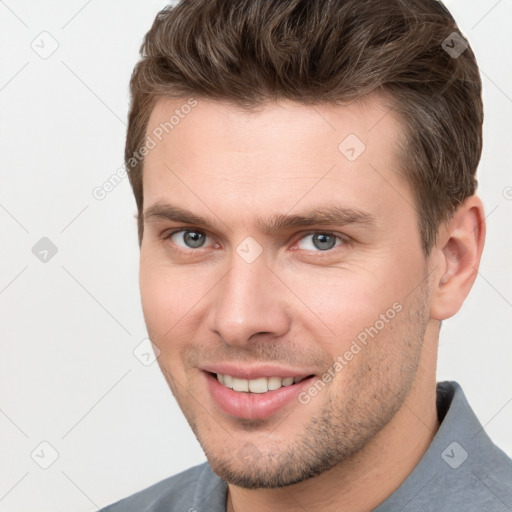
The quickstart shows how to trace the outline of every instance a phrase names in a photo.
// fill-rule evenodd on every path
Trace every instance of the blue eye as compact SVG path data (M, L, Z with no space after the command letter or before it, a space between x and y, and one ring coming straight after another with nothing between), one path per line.
M298 245L299 249L311 251L312 250L327 251L341 244L342 242L341 238L331 233L315 232L317 233L311 233L305 236L300 240ZM305 244L309 247L300 247L301 242L309 238L310 242Z
M327 232L313 232L303 236L297 243L297 248L305 251L322 252L327 252L346 242L340 236ZM171 240L172 243L180 249L185 250L199 249L208 247L207 242L208 236L204 231L188 228L190 229L181 229L173 232L165 236L165 238Z
M206 234L200 231L191 229L185 229L183 230L177 231L169 235L169 238L178 246L187 249L195 249L200 248L204 245L206 238Z

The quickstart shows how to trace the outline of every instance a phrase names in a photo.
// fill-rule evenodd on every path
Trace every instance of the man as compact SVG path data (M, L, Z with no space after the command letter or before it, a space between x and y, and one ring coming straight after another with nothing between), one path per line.
M209 461L110 506L105 511L286 511L508 510L512 509L512 462L486 435L456 382L436 383L436 359L441 322L457 313L475 281L485 238L485 215L476 191L475 174L481 151L482 110L480 77L473 53L444 6L435 0L285 0L188 0L160 12L145 39L131 82L132 99L125 157L138 208L141 301L150 338L158 351L160 368Z

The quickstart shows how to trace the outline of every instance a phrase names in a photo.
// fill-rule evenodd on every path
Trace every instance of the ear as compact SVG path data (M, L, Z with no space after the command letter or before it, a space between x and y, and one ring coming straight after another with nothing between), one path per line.
M464 203L457 208L454 214L446 223L442 224L439 230L436 244L432 251L430 257L434 270L433 274L431 302L431 318L441 321L450 317L458 312L472 287L477 275L484 244L486 231L484 209L481 200L474 195L467 198Z

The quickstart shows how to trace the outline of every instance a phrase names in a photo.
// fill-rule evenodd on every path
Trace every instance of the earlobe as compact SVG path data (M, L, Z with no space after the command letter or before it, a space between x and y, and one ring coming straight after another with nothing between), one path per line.
M483 205L480 199L476 196L471 196L461 205L457 209L453 215L439 230L437 243L433 250L437 264L436 276L432 290L431 311L431 318L439 320L444 320L454 315L459 310L470 291L477 275L485 238L485 219Z

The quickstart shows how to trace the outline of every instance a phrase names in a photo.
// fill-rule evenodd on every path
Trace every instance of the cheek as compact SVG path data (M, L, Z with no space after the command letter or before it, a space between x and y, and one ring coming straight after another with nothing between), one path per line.
M379 332L385 329L382 324L384 320L386 331L397 315L397 309L401 309L402 287L399 280L388 280L385 270L361 271L359 268L357 272L346 270L338 272L320 272L295 281L300 284L293 290L307 308L301 307L295 311L300 318L300 323L314 333L317 340L322 340L324 347L333 357L345 350L358 335L364 336L365 330L374 327L376 323Z
M207 303L206 294L213 284L208 279L207 274L200 272L192 266L188 268L178 268L141 256L139 279L142 307L149 338L159 347L161 355L159 362L165 364L166 368L176 370L185 356L186 351L196 336L201 325Z
M172 325L172 318L169 318L169 314L174 311L173 304L173 297L166 276L149 265L145 265L141 264L139 284L140 286L141 298L144 316L149 331L151 335L160 338L165 331Z
M185 293L184 287L192 288L169 268L165 268L141 258L139 281L142 306L145 320L149 335L153 342L157 344L162 351L167 350L169 344L167 340L175 338L192 307L190 297L190 292Z

